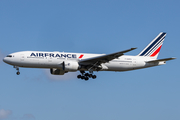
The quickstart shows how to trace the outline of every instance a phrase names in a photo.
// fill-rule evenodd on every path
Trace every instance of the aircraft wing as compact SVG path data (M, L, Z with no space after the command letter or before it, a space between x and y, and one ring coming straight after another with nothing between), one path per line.
M147 63L160 62L172 60L177 58L166 58L164 59L160 59L149 61L145 62Z
M126 50L114 53L110 54L108 54L96 57L85 59L79 61L79 64L84 65L91 65L105 63L110 61L123 55L124 55L124 53L131 51L137 48L132 48L127 50Z

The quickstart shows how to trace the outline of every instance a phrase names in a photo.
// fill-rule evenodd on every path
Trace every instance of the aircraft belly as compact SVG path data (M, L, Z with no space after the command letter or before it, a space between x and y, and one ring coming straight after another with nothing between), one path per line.
M108 68L107 72L108 71L126 71L138 69L144 67L145 67L145 63L142 61L143 62L138 62L138 64L135 60L135 62L110 62L105 64Z
M50 61L46 59L27 59L23 61L18 62L20 63L15 64L20 67L24 67L35 68L62 68L61 62L62 64L62 62L54 60L55 61L51 60Z
M134 67L132 65L124 63L123 64L116 62L111 62L106 64L104 64L108 67L108 71L125 71L129 69L132 69Z

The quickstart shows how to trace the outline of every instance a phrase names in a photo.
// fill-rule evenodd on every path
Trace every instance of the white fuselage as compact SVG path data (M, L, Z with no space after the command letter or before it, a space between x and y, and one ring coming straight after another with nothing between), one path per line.
M124 55L124 54L133 50L137 48L132 48L125 50L109 54L95 54L77 53L57 52L53 52L31 51L25 51L13 53L9 55L8 55L2 60L6 63L12 65L16 68L17 72L16 74L18 75L20 74L19 69L19 67L36 68L46 68L50 69L50 73L53 75L63 75L68 72L71 72L80 71L81 74L77 76L77 78L87 80L90 78L95 79L97 75L93 75L93 71L126 71L133 70L150 67L166 64L166 61L172 60L176 58L173 58L157 59L159 52L161 48L166 35L166 33L162 32L154 39L136 56L132 56ZM84 71L89 71L87 72Z
M55 68L62 69L62 64L60 64L64 61L66 61L78 62L84 59L101 56L106 54L93 54L77 53L57 52L51 52L31 51L24 51L22 52L18 52L10 54L12 56L8 57L6 57L2 60L7 63L14 66L32 68ZM132 70L149 67L165 64L164 62L146 63L146 61L154 60L153 59L153 58L141 56L130 56L124 55L113 60L106 63L102 63L101 65L102 69L99 71L125 71ZM85 70L86 72L86 69L79 67L78 70Z

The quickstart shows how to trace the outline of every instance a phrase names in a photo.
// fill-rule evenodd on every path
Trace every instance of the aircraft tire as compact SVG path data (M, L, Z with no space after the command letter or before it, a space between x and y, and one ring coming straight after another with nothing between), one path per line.
M85 79L85 76L81 76L81 79Z
M19 72L15 73L18 75L21 73Z
M93 75L91 74L89 74L90 79Z
M87 73L84 75L89 77L90 76L89 73Z
M90 79L87 77L85 77L86 82L88 80Z
M94 79L98 76L95 75L93 75L92 78Z
M77 78L79 79L83 76L80 75L78 75Z

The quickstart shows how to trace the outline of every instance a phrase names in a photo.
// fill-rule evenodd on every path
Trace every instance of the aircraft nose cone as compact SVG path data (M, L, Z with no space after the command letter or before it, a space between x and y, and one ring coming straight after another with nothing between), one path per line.
M6 58L5 57L3 60L6 64L7 62Z
M9 59L5 57L3 60L5 63L9 64L10 62L10 60Z
M11 60L5 57L3 60L5 63L10 64L12 63Z

